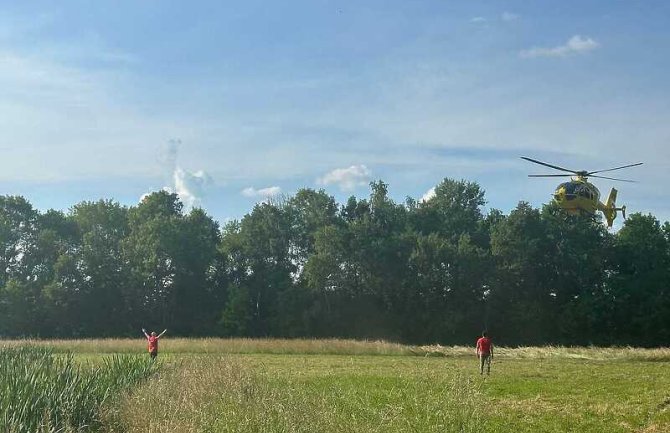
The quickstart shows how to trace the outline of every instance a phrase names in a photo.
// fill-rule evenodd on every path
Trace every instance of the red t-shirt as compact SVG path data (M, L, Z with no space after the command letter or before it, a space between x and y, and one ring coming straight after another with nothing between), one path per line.
M484 354L488 354L491 352L492 342L488 337L482 337L477 340L477 341L476 345L478 353Z
M158 337L156 336L150 336L147 338L148 342L148 348L149 352L154 352L158 350Z

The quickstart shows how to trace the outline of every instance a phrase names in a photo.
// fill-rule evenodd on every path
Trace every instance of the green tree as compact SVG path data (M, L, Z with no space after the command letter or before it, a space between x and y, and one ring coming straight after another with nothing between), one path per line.
M499 337L499 341L514 342L518 344L539 344L546 341L547 336L555 334L554 326L555 320L554 299L551 288L550 280L553 269L551 257L555 252L555 245L549 235L546 223L541 217L540 212L524 202L520 202L508 217L494 226L491 235L491 251L496 263L496 275L491 284L488 300L489 324L494 334Z
M216 296L212 279L220 236L218 224L201 209L194 209L187 215L183 215L183 207L176 194L161 191L150 194L137 206L129 210L129 232L123 241L123 256L130 266L130 288L127 301L133 314L133 325L136 327L145 322L148 326L168 326L178 334L194 335L210 332L218 315L212 302Z
M543 207L542 218L546 226L548 239L552 246L548 259L551 263L548 281L549 294L552 298L552 315L556 317L554 334L545 336L545 341L572 344L593 344L607 342L603 338L603 330L609 328L609 317L610 303L605 284L613 240L613 236L609 234L598 216L570 216L554 203Z
M315 295L315 302L312 306L312 314L328 318L327 322L335 325L329 329L338 331L348 336L361 337L398 337L399 333L394 317L396 306L403 297L402 286L407 261L411 251L411 241L406 233L407 221L405 208L389 199L387 185L382 182L374 182L369 200L358 201L352 197L341 211L343 224L322 227L316 234L315 251L307 263L308 285Z
M84 335L108 336L131 332L130 323L132 311L127 301L130 268L123 255L122 244L129 232L128 217L128 208L110 200L100 200L96 202L82 202L72 207L69 218L78 226L80 237L80 245L73 258L64 258L59 267L59 275L51 289L53 294L55 291L76 292L79 306L76 316L81 328L79 332ZM63 294L58 295L62 302Z
M613 271L609 277L607 290L610 298L613 317L611 321L610 337L612 342L636 345L658 345L670 341L670 292L667 285L670 280L670 266L669 247L667 233L656 218L651 215L633 214L625 222L623 227L618 233L614 250Z
M128 296L128 303L134 322L135 329L143 323L150 327L169 326L175 329L174 314L176 307L175 286L177 274L176 258L181 248L178 233L179 220L182 216L182 206L176 194L160 191L147 195L138 206L129 209L129 232L122 242L123 255L130 267L130 278ZM177 324L177 331L181 324Z
M40 291L38 286L33 281L35 251L37 247L38 229L38 213L25 198L18 196L0 196L0 333L7 335L29 335L36 334L40 327L40 317L39 310L41 306Z
M483 217L481 209L485 203L484 192L476 182L458 181L446 178L435 187L435 193L433 197L419 204L412 219L416 230L423 234L437 232L455 242L465 233L472 235L477 232Z
M225 261L234 273L228 299L229 304L223 314L222 321L225 333L238 334L243 333L250 336L271 336L282 335L286 331L281 312L284 308L285 301L284 296L291 291L297 267L290 254L291 240L291 228L289 216L285 209L285 203L261 203L256 205L250 214L246 215L238 225L228 228L224 236Z

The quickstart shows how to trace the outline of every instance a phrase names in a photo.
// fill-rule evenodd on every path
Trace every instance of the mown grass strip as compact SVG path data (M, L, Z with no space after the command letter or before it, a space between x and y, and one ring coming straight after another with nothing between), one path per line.
M108 432L165 433L218 432L299 433L374 432L395 433L406 432L481 433L486 425L479 386L472 378L456 375L440 379L437 387L434 379L426 376L397 378L385 375L359 375L351 372L331 377L327 371L320 371L317 377L305 378L291 374L279 375L261 368L246 365L234 356L204 356L182 360L178 368L171 369L146 385L136 389L120 403L115 422L111 423ZM283 358L287 368L294 369L297 357ZM367 360L380 359L373 356Z
M251 355L175 355L179 368L169 369L122 399L120 413L123 428L114 432L153 433L192 432L260 432L264 433L283 432L348 432L352 433L457 432L499 433L566 432L595 433L670 432L670 411L666 410L670 380L666 373L667 363L627 361L606 362L577 359L502 359L495 364L491 376L480 376L476 359L463 357L442 358L318 355L291 356L255 354Z

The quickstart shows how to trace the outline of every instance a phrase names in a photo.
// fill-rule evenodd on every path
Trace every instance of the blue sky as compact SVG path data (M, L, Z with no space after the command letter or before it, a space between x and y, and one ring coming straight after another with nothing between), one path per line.
M0 194L23 194L39 209L66 209L79 201L112 198L131 206L145 193L165 186L177 191L188 205L200 205L220 221L243 216L258 201L276 193L291 194L300 187L323 188L343 201L348 195L367 196L369 180L384 179L395 199L419 198L445 177L477 181L486 190L488 205L509 212L520 199L539 206L550 198L556 179L527 179L526 174L547 172L518 158L523 155L571 168L595 170L635 162L646 164L618 174L640 181L635 184L618 184L620 202L632 211L651 212L663 220L670 219L670 203L667 198L670 133L670 3L663 1L386 1L176 2L146 0L103 2L2 2L0 15ZM614 183L604 180L596 182L604 195Z

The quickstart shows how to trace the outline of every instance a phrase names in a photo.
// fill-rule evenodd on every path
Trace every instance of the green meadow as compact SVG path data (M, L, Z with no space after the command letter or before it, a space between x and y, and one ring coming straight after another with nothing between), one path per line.
M108 384L103 398L85 400L97 404L89 424L83 421L63 427L62 431L141 432L532 432L670 432L670 350L621 348L500 348L495 356L490 376L480 376L472 348L431 346L413 347L389 343L336 340L280 340L166 339L161 347L160 364L147 369L143 367L144 347L142 340L102 340L5 342L3 352L22 350L16 346L46 346L42 351L83 376L97 372ZM45 410L41 407L42 419L52 423L68 414L44 418ZM38 381L46 382L61 375L45 374ZM52 425L42 431L60 431ZM33 357L24 362L41 364ZM41 392L36 387L24 392Z

